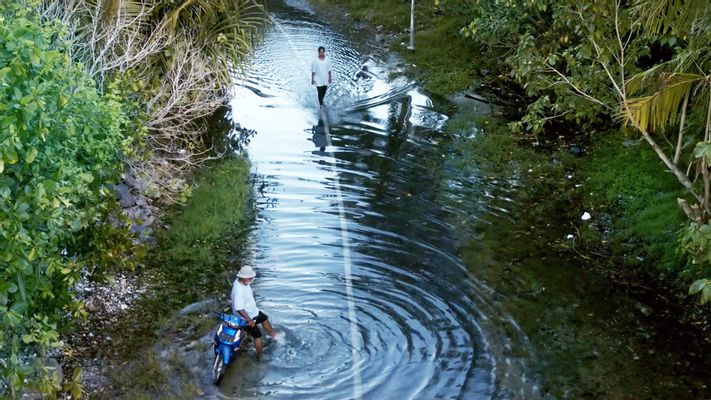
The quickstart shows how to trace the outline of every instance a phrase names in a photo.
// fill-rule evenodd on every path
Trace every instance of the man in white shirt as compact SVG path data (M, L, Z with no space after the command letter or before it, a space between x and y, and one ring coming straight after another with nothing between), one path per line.
M321 46L318 49L318 57L311 63L311 84L316 86L318 95L319 104L322 109L323 106L323 100L325 96L328 85L332 83L332 68L330 58L326 57L325 47Z
M233 313L239 316L249 322L249 326L244 329L254 338L257 356L260 357L262 353L262 333L257 325L261 323L273 339L275 336L267 315L261 312L258 308L252 292L251 284L256 276L256 272L249 266L243 266L237 274L237 278L234 282L231 294L232 306Z

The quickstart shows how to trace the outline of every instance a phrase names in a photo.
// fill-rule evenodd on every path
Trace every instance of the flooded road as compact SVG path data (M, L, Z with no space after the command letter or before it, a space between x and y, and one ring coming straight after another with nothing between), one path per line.
M255 288L259 305L285 334L284 342L271 342L269 363L247 364L229 370L221 389L225 397L314 398L492 398L503 379L523 393L535 393L535 382L524 375L523 360L532 358L530 354L510 355L511 348L527 350L526 338L517 327L515 321L498 306L492 290L469 275L456 255L448 221L457 210L447 210L442 201L453 193L442 178L444 158L437 144L447 117L435 111L430 100L405 78L390 76L399 66L374 54L363 52L330 28L317 22L307 8L271 5L273 25L235 90L234 118L242 127L258 131L248 148L258 187L258 214L250 261L259 273ZM310 84L310 64L320 44L326 47L334 66L334 84L327 90L325 111L319 111L315 89ZM493 197L482 205L481 214L506 212L506 194L504 188L481 186L481 195Z
M454 170L449 163L450 140L441 130L449 117L401 73L399 61L365 42L357 44L321 22L302 0L270 3L272 23L250 66L242 71L234 89L233 117L242 127L257 131L248 148L256 183L257 218L243 259L259 273L254 285L258 306L269 315L282 340L266 340L268 360L256 361L252 345L229 369L220 387L215 390L204 375L206 392L219 398L312 399L412 399L663 398L668 393L679 394L678 398L695 398L706 389L703 379L666 377L667 364L677 377L684 376L694 366L682 365L687 353L671 354L683 336L662 343L640 340L640 321L638 307L599 279L539 249L511 249L528 225L518 220L522 208L512 200L522 188L517 180L467 174ZM334 83L327 92L325 109L319 111L315 88L310 85L310 63L320 45L325 46L334 66ZM477 226L496 226L499 234L479 237ZM524 260L525 270L516 270L513 260ZM670 390L661 397L654 397L658 386ZM465 235L454 227L471 226ZM210 364L208 349L203 365Z

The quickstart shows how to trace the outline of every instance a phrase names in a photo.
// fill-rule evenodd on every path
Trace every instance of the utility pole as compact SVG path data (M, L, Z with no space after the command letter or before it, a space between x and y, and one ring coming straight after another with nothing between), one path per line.
M411 0L410 27L410 40L408 48L410 50L415 50L414 43L414 28L415 30L414 21L414 14L415 0Z

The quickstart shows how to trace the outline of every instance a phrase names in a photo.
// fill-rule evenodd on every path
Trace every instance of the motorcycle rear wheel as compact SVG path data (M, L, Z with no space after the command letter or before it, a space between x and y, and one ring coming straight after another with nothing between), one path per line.
M226 369L226 365L224 362L222 354L217 354L214 361L212 371L212 377L214 385L219 385L223 379Z

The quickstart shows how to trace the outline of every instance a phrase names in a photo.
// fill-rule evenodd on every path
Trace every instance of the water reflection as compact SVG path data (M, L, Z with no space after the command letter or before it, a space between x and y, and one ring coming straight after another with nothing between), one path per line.
M319 113L319 117L318 124L312 127L312 141L319 150L318 152L313 152L313 154L321 155L325 155L325 150L328 145L330 139L327 134L324 124L324 119L321 113Z

